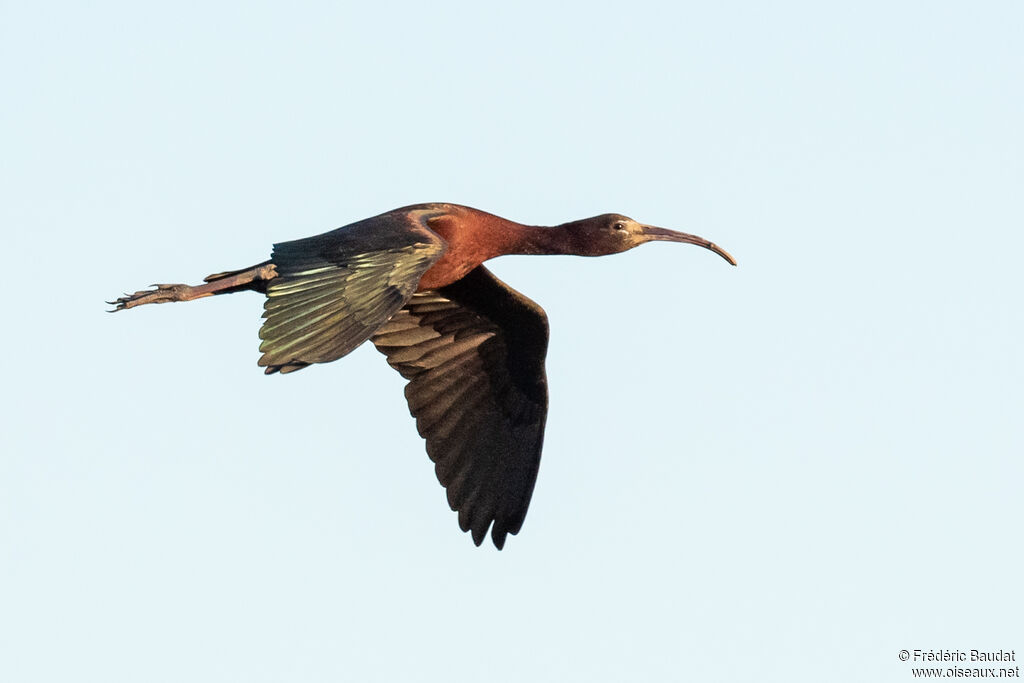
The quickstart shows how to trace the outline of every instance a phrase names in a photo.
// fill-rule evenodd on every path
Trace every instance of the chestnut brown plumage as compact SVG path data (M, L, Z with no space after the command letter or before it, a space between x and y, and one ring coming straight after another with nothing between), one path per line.
M498 279L481 263L504 254L568 254L596 256L622 252L651 240L691 243L711 250L736 265L730 254L697 236L641 224L620 214L608 214L552 227L528 226L462 205L431 203L400 208L314 237L275 244L271 259L250 268L208 275L203 285L159 285L115 300L116 310L246 290L265 293L260 364L267 373L290 373L314 363L333 362L369 339L408 381L404 394L461 527L479 546L490 528L493 544L502 549L508 534L517 534L525 518L539 467L548 400L544 363L548 339L547 318L542 308Z

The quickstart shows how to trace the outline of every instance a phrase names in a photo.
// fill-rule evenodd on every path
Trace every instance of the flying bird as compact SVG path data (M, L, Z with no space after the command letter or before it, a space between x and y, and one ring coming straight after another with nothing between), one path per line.
M209 275L202 285L162 284L111 301L117 311L146 304L186 301L213 295L249 290L265 294L259 365L269 374L294 372L312 364L336 361L369 339L407 381L404 395L461 528L479 547L489 530L498 550L523 524L538 473L548 404L545 359L548 341L547 316L541 307L494 276L482 263L507 254L564 254L598 256L620 253L652 240L700 245L736 265L728 252L701 237L643 224L620 214L606 214L550 227L524 225L461 204L429 203L399 208L313 237L274 244L271 259L248 268Z

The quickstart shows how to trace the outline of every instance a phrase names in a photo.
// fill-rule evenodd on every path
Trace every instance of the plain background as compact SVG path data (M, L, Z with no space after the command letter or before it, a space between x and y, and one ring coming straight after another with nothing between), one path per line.
M0 2L0 165L3 289L0 491L0 681L912 681L901 648L1024 649L1022 569L1022 228L1024 224L1024 10L1019 2L751 3L265 3ZM458 201L527 223L550 224L610 211L712 238L737 256L738 269L699 248L657 243L613 258L507 257L492 269L549 312L551 402L544 461L526 526L500 553L460 533L407 412L400 378L373 349L287 377L264 377L255 365L262 298L248 294L107 315L103 301L154 282L185 282L266 259L273 242L307 236L399 206L422 201Z

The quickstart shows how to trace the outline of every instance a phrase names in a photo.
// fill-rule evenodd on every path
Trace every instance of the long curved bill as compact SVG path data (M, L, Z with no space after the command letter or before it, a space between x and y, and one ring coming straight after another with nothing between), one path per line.
M641 225L642 234L648 237L648 241L665 241L685 243L696 245L710 250L719 255L732 265L738 265L731 255L723 249L715 244L705 239L695 235L671 230L648 225Z

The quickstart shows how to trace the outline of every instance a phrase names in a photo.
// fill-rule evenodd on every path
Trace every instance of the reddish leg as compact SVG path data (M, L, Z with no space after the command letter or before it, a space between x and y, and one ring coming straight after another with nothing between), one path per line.
M152 285L156 289L139 291L133 294L128 294L108 303L116 306L115 311L129 309L144 304L186 301L213 295L245 290L266 291L266 282L277 276L275 266L268 261L248 269L215 274L207 277L203 285L192 286L181 284L162 284Z

